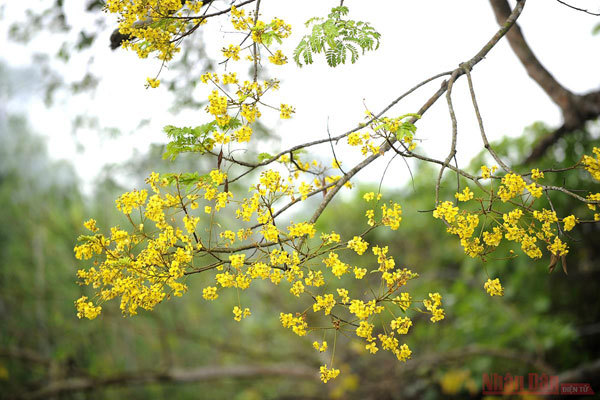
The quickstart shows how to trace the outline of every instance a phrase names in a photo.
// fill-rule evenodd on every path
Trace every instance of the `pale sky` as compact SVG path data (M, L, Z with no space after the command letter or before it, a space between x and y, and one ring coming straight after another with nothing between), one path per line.
M273 152L307 141L327 136L327 120L333 136L356 126L364 116L365 104L376 113L400 94L427 77L454 68L474 55L498 28L488 1L480 0L359 1L347 0L351 19L369 21L383 36L379 51L366 53L358 62L333 69L327 66L322 56L316 56L314 64L298 69L293 62L283 67L269 69L272 75L282 79L281 90L267 100L272 104L286 103L294 105L297 112L292 120L280 121L264 109L265 119L281 138ZM203 124L209 116L202 110L170 116L171 96L164 87L146 91L144 84L146 77L155 75L160 64L155 60L140 60L132 53L108 49L110 29L97 40L93 65L86 65L86 60L75 58L66 66L58 65L67 76L82 77L88 67L102 79L95 97L62 98L49 110L38 96L31 96L26 104L8 105L9 110L26 111L35 131L46 136L52 157L71 159L84 182L90 182L105 163L126 160L135 150L142 151L151 143L166 143L162 127L168 124L182 126ZM527 40L540 60L563 85L579 94L600 87L600 36L591 36L591 30L600 18L569 9L553 0L529 0L519 22ZM489 139L520 135L525 127L538 120L557 126L560 122L560 111L528 76L504 40L474 69L472 75ZM291 57L292 50L305 32L303 22L314 15L324 15L338 2L317 0L306 1L262 0L264 20L276 15L292 25L295 32L282 48ZM7 42L5 30L9 22L22 19L23 2L0 0L5 9L0 36L1 61L13 66L30 66L33 50L52 49L57 46L51 35L41 35L27 47ZM453 92L459 127L458 161L463 165L481 149L481 142L464 78L459 80ZM442 98L419 122L417 137L423 140L422 151L441 158L447 153L450 137L450 123L445 102ZM86 150L78 153L71 131L71 118L79 112L98 115L104 127L119 127L125 134L115 140L82 130L77 137ZM237 36L231 36L227 20L212 20L203 29L214 32L203 37L211 43L206 49L218 59L220 47L238 41ZM393 116L416 111L439 86L440 81L435 81L393 108L388 115ZM66 0L68 22L76 29L93 23L77 13L81 0ZM380 162L359 175L358 179L377 180L384 163ZM408 174L402 161L398 160L389 183L405 180ZM595 11L600 8L599 1L571 1L572 4ZM344 149L339 156L347 167L360 159ZM147 127L130 134L140 121L149 117L153 119ZM229 69L241 73L247 70L245 63ZM329 146L323 146L320 154L330 156Z

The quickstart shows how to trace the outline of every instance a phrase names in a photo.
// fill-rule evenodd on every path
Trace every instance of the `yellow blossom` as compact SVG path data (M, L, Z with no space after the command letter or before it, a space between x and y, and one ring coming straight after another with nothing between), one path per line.
M347 247L354 250L358 255L362 255L368 248L369 244L360 237L358 236L354 236L354 238L348 242Z
M565 231L571 231L578 222L579 224L579 220L573 215L570 215L570 216L563 218L563 222Z
M465 202L469 200L473 199L474 193L470 191L469 187L465 187L465 189L461 192L463 193L455 193L455 197L460 201Z
M216 287L207 287L203 289L203 298L207 300L215 300L218 298L217 289Z
M365 275L367 273L367 269L365 268L354 267L354 270L353 270L356 279L362 279Z
M95 219L90 219L84 223L84 227L89 230L93 232L97 232L99 230L96 226L96 222L97 223Z
M160 80L151 78L147 78L147 87L153 88L157 88L160 84Z
M286 104L281 104L280 107L280 118L283 119L287 119L291 118L291 115L295 112L294 108Z
M484 285L485 290L491 295L489 296L503 296L504 294L504 290L498 278L497 278L493 280L489 279L487 281Z
M329 380L334 379L339 375L340 371L339 369L335 369L333 368L329 369L327 368L327 364L326 364L320 367L320 379L326 384Z
M320 344L316 341L314 341L313 344L313 348L320 352L324 352L327 350L328 346L327 341L323 341L322 344Z
M544 178L544 173L540 171L540 170L536 168L531 170L531 178L535 180Z

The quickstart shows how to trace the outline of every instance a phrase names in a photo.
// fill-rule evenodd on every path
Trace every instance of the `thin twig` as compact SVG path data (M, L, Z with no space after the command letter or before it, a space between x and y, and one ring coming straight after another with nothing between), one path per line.
M501 167L505 172L509 173L510 169L502 160L492 148L487 138L484 127L482 118L479 109L475 94L471 76L470 71L467 67L463 65L463 69L467 77L468 84L471 97L474 109L480 130L481 135L484 145L485 149L491 154L494 159Z
M591 12L586 9L579 8L569 4L561 0L556 0L560 3L572 9L586 13L590 15L596 16L600 16L600 13L597 13Z
M446 94L446 98L452 126L451 148L449 153L442 165L436 181L435 192L435 204L437 205L439 201L439 193L441 182L442 177L445 169L456 153L456 146L458 130L457 129L457 122L455 113L451 98L451 96L453 85L459 74L459 70L457 68L453 73L449 79L448 82Z

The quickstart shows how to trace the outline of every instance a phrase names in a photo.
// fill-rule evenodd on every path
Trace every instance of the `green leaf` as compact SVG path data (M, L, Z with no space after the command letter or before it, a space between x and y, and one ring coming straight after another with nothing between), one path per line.
M380 43L380 34L368 23L360 21L346 20L340 18L349 13L348 7L342 6L333 8L324 23L322 18L311 18L306 23L307 28L312 26L311 34L303 37L294 51L294 60L301 67L303 62L307 64L313 64L313 53L324 53L328 65L332 67L345 63L349 51L351 63L355 63L358 59L360 54L357 48L360 48L363 55L367 50L373 50L378 48Z
M258 155L258 161L261 162L271 159L272 157L273 156L268 153L264 152Z

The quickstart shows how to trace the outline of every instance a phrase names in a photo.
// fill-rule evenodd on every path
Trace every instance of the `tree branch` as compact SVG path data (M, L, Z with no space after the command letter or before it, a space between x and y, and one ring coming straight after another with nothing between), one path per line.
M584 128L587 121L600 117L600 91L596 91L583 95L576 95L561 85L539 61L527 43L518 24L515 24L511 30L506 35L511 47L531 78L535 81L561 110L563 118L563 124L552 133L541 139L535 146L525 161L527 163L537 160L555 143L566 134ZM507 0L489 0L498 22L502 24L510 13L511 10Z
M42 388L33 392L24 393L16 398L22 399L44 399L59 395L115 386L125 386L162 383L190 383L223 379L237 379L263 377L284 377L309 380L318 380L318 375L313 368L301 365L242 366L210 367L204 367L192 369L185 369L175 368L163 371L123 373L105 377L75 377L53 382Z
M589 10L576 7L565 2L561 0L556 0L560 3L572 9L579 11L595 16L600 16L600 13L598 13L590 12Z

